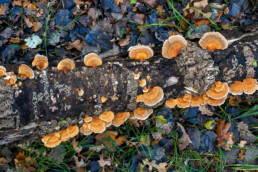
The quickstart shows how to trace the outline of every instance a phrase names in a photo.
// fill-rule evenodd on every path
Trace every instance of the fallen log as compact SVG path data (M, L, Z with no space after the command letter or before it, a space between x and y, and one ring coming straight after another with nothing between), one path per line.
M64 125L72 123L78 123L86 113L91 116L96 116L105 110L110 110L114 112L131 111L144 104L135 102L137 95L142 94L142 87L139 86L139 81L134 78L134 74L140 74L140 79L146 79L147 85L151 87L158 86L162 87L165 94L162 102L154 107L157 107L170 97L175 98L184 94L190 90L192 94L201 94L206 91L213 85L215 81L221 81L231 83L237 80L242 80L247 77L258 78L258 68L255 62L258 61L258 31L253 31L247 32L244 36L238 37L240 31L235 33L235 37L231 35L233 42L226 50L211 52L201 49L197 42L189 42L187 47L182 50L178 57L171 59L165 59L160 55L161 47L156 47L154 57L147 61L140 62L129 59L125 53L110 57L104 59L102 66L93 68L86 67L82 62L76 62L76 66L75 70L66 74L56 68L57 64L51 64L43 71L34 70L36 78L32 79L21 80L22 85L16 89L5 85L3 79L0 80L0 145L4 145L19 140L29 135L41 136L46 133L54 131L55 127L63 125L62 121L66 121ZM12 71L17 74L18 68L17 64L4 65L8 71ZM104 103L102 98L108 99Z

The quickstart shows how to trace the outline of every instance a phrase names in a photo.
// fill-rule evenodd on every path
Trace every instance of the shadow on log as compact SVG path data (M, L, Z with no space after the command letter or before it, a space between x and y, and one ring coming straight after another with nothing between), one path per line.
M144 106L144 104L136 103L136 99L137 95L142 94L142 90L137 79L135 81L133 73L140 73L140 79L147 79L147 86L153 87L158 86L163 88L165 95L163 100L160 105L167 99L171 97L175 98L186 93L188 91L186 87L197 90L191 94L201 94L209 89L215 81L224 81L230 84L234 81L238 80L242 80L247 77L258 78L258 69L254 62L258 60L258 36L257 31L248 33L251 36L246 36L230 45L228 49L211 53L206 50L202 50L196 42L189 42L188 46L182 50L179 56L170 60L164 59L161 55L161 47L156 47L154 57L147 61L140 62L116 56L105 58L102 66L94 68L87 67L81 62L77 62L75 70L66 74L56 69L57 64L50 64L46 70L42 71L35 71L35 78L31 80L21 80L22 86L15 90L5 84L2 78L0 82L0 145L18 141L27 135L41 136L46 133L52 132L56 126L67 125L71 123L78 123L86 113L91 116L97 116L104 110L112 110L113 112L132 111L139 106ZM14 71L17 75L18 65L15 64L5 65L8 71ZM105 103L100 100L102 96L108 99ZM65 119L65 124L61 123ZM240 33L234 33L238 36Z

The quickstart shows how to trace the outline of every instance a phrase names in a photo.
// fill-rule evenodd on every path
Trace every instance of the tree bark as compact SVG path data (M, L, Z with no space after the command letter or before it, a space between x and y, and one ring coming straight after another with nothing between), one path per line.
M140 79L147 80L147 86L153 87L158 86L163 88L165 95L163 101L154 108L162 104L167 99L171 97L175 98L189 92L189 88L194 88L193 94L201 94L206 91L213 85L215 81L221 81L231 83L237 80L242 80L247 77L258 78L258 69L254 62L258 60L258 39L257 28L255 25L254 29L227 34L230 39L235 39L242 35L242 38L233 42L226 50L222 50L211 52L201 49L197 42L192 42L188 41L188 46L182 50L178 57L171 59L164 59L161 55L161 47L156 47L154 57L147 61L141 62L129 59L126 52L112 57L105 58L102 66L94 68L87 67L81 62L76 62L76 66L75 70L66 74L56 69L56 64L50 64L46 70L42 71L38 71L34 69L35 75L34 79L21 80L22 86L15 90L5 84L2 78L0 82L0 145L4 145L32 135L41 136L46 133L55 131L56 126L64 126L80 122L84 115L96 116L105 110L112 110L113 112L128 111L132 111L139 106L145 106L141 103L136 103L136 96L142 93L142 89L139 85L138 80L135 80L133 73L140 73ZM8 71L13 71L17 74L18 68L17 64L4 65ZM108 100L102 104L101 100L102 95ZM77 90L83 90L83 95L79 95ZM151 79L146 79L147 75Z

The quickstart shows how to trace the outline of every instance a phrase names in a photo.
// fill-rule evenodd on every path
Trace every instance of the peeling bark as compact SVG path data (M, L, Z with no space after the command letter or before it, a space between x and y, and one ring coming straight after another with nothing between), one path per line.
M142 89L139 85L138 80L134 80L133 73L140 73L142 79L150 75L150 80L147 80L147 85L152 87L159 86L163 88L165 95L161 104L167 99L171 97L175 98L189 91L184 87L190 87L195 89L197 94L201 94L206 91L213 85L215 81L224 81L230 84L237 80L242 80L247 77L258 78L258 67L253 65L254 60L258 61L258 37L255 31L252 36L248 36L236 41L225 50L211 53L201 49L197 43L192 42L181 52L179 56L170 60L162 57L160 51L162 47L155 47L155 56L148 61L140 62L131 60L123 57L128 56L123 53L117 56L105 58L102 66L94 68L87 68L82 62L77 62L75 70L66 74L60 71L57 71L56 64L52 64L44 71L35 71L35 78L31 80L22 80L22 86L15 90L5 84L2 78L0 81L0 145L2 145L20 140L24 137L33 134L37 136L54 131L57 126L66 126L69 124L78 123L86 113L91 116L97 116L104 110L112 110L113 112L126 111L133 111L136 107L145 105L136 102L136 96L142 93ZM6 65L7 71L13 71L17 74L18 65L13 64ZM101 96L108 98L105 103L101 103ZM80 96L77 89L83 90L84 94Z

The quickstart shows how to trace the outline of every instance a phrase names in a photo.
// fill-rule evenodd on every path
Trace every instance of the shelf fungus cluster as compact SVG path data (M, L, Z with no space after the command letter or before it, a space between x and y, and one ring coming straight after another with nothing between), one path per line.
M70 139L71 138L75 137L77 134L78 136L79 130L78 126L74 125L76 126L70 126L65 129L58 132L50 133L46 135L41 139L45 146L51 148L53 148L57 146L62 142L64 142Z
M136 102L143 102L145 105L150 106L154 106L161 102L162 101L164 97L164 93L162 88L158 86L156 86L151 89L150 89L146 92L144 94L140 95L137 96Z
M101 66L102 64L102 59L95 53L91 53L89 54L84 56L84 64L89 67L94 67Z
M243 93L247 94L251 94L255 93L256 90L258 90L258 84L256 80L256 79L251 78L247 78L242 81L236 81L229 87L227 83L225 83L218 81L205 93L200 96L197 95L193 96L189 94L186 94L182 96L175 99L171 98L170 98L165 102L165 106L169 108L175 108L175 106L181 108L196 107L201 105L205 105L207 104L213 106L218 106L223 105L229 93L233 94L234 95L242 95Z

